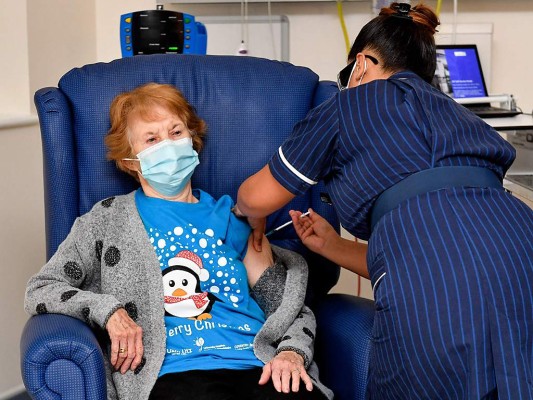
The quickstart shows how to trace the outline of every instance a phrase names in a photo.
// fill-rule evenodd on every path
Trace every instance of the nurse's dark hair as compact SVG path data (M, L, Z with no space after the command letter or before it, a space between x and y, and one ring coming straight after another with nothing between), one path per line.
M393 2L389 7L382 8L379 15L366 24L362 29L355 40L348 56L349 61L354 60L357 54L366 50L370 50L375 53L381 66L384 70L392 73L404 70L411 70L426 81L431 82L433 78L436 66L436 52L434 36L437 27L440 23L436 14L427 6L421 3L411 8L408 4Z

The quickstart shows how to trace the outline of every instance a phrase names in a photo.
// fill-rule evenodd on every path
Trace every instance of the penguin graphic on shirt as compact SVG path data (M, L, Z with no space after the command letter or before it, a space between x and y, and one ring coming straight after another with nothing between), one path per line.
M221 301L211 293L202 291L200 283L208 280L210 272L203 268L203 263L199 256L188 250L182 250L174 257L168 261L168 267L162 270L164 290L164 301L165 315L199 320L203 320L212 318L210 312L215 301Z

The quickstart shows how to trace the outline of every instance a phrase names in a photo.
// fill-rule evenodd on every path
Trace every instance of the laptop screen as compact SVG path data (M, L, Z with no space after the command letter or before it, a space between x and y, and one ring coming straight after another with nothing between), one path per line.
M433 84L443 92L456 99L465 98L485 97L488 96L476 45L437 45L437 62L435 75Z

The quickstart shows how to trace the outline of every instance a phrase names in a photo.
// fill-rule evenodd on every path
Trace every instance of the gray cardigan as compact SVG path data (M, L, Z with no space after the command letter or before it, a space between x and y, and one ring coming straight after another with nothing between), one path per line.
M134 193L104 200L94 206L92 210L76 220L68 236L51 259L27 284L25 308L29 314L56 313L68 315L85 321L108 342L104 345L104 354L109 351L109 341L105 328L108 318L119 308L123 307L143 330L144 358L138 368L123 375L118 372L112 372L109 362L109 356L104 357L106 365L108 399L147 399L156 380L165 355L164 295L159 262L149 241L135 204ZM254 340L254 352L263 363L269 362L281 350L294 350L304 357L305 365L317 388L331 399L334 394L318 381L318 369L313 360L313 348L316 325L313 313L304 305L307 277L307 267L305 261L298 254L274 246L275 265L267 270L252 289L252 294L268 318Z

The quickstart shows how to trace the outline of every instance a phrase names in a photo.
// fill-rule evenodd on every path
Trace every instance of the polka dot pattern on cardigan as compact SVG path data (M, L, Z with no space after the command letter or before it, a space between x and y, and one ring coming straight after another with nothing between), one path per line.
M78 264L76 262L72 261L68 261L63 267L65 275L70 278L77 281L81 279L83 275L82 271Z
M63 293L62 292L61 298L61 302L63 302L67 301L79 292L76 290L70 290Z
M48 313L48 311L45 304L43 303L38 303L36 307L36 312L39 314L44 314Z
M111 267L117 265L120 260L120 253L119 249L113 246L110 246L106 251L104 257L104 261L106 265Z
M81 311L83 318L86 323L90 325L91 321L90 320L90 308L88 307L86 307L81 310Z
M275 347L278 347L281 342L292 339L292 337L288 335L286 335L281 338L278 339L271 344Z
M304 333L310 337L310 338L314 340L315 336L312 331L308 328L307 327L303 327L303 329L302 329Z
M135 376L136 375L139 374L142 370L146 363L146 361L145 357L143 357L140 363L134 371Z
M115 197L111 197L102 201L101 204L103 207L108 208L112 206L114 199L115 201Z
M132 320L135 321L138 319L138 310L136 304L133 302L129 302L125 304L124 307L126 311Z

